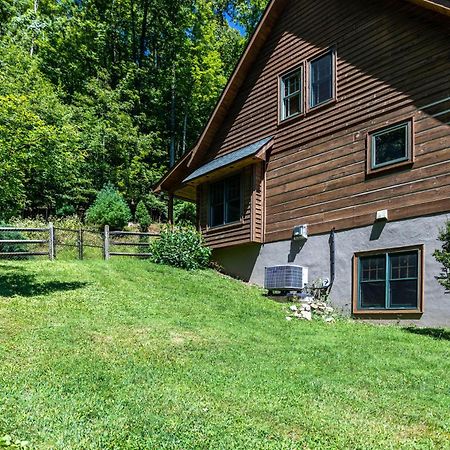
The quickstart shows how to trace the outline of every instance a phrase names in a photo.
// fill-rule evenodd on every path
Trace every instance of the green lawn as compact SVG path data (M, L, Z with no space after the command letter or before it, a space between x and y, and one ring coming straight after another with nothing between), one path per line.
M0 434L31 441L32 448L79 449L388 449L450 448L450 342L448 333L438 339L393 327L379 327L343 320L331 325L318 322L285 321L286 307L265 298L259 290L220 276L211 271L190 273L135 260L61 262L37 261L0 263Z

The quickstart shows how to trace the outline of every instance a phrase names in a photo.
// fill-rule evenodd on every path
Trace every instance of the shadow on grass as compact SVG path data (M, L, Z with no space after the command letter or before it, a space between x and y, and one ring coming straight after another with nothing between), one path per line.
M29 297L43 295L48 295L57 292L75 290L85 287L88 283L79 281L67 282L54 281L40 282L36 280L35 274L25 273L20 267L18 271L0 274L0 297L9 297L18 296ZM12 268L10 265L8 269Z
M438 328L424 328L412 327L408 327L404 329L406 330L404 331L415 334L428 336L439 340L449 340L450 342L450 329Z

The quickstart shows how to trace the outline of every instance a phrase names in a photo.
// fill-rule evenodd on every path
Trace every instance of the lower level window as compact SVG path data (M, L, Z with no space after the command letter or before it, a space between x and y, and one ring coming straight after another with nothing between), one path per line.
M209 225L212 227L231 223L239 221L241 216L241 185L240 174L210 185L209 200L210 205Z
M421 309L421 250L417 249L399 250L383 253L360 255L356 256L357 264L358 289L357 296L357 310L367 311L374 310L412 310L417 311Z

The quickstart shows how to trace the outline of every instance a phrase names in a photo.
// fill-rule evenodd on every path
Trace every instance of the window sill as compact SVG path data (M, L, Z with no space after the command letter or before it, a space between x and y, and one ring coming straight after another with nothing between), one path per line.
M328 100L313 107L308 107L306 114L308 114L306 115L312 114L327 107L333 106L337 103L337 99L335 98L331 98L333 99Z
M377 319L386 320L409 319L419 319L423 316L423 311L416 309L409 310L405 309L399 310L357 310L352 313L355 318L364 319L370 319L374 320Z
M409 160L398 162L400 163L395 163L391 165L387 165L379 168L367 168L366 172L366 176L368 177L372 177L376 176L380 174L388 174L395 171L402 169L409 169L413 167L414 161L410 159Z
M292 123L305 117L305 113L303 112L287 118L281 119L280 117L278 121L278 126L283 126Z
M226 224L214 226L208 226L205 232L208 233L217 231L218 232L225 231L229 229L233 229L242 226L244 222L242 219L238 221Z

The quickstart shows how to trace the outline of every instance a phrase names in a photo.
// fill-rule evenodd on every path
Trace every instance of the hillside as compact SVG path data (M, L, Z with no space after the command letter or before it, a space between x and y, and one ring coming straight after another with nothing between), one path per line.
M380 327L343 320L334 323L286 321L286 306L267 300L259 290L221 276L211 271L189 273L141 261L113 260L112 261L56 262L40 261L0 263L0 436L6 434L30 441L32 448L79 449L192 449L285 449L289 448L324 449L448 448L450 435L450 342L445 334L439 339L394 327Z

